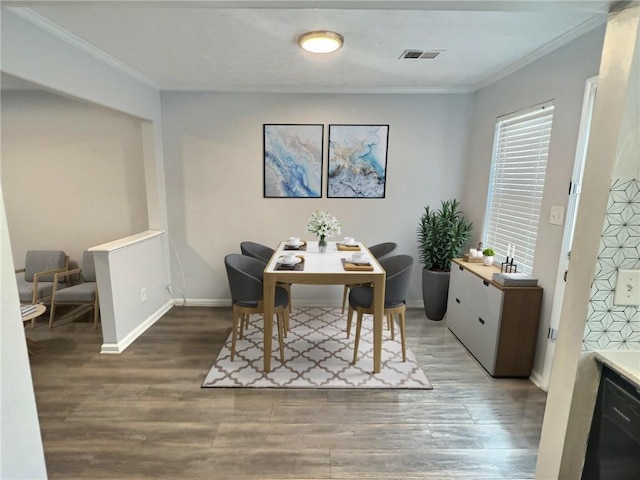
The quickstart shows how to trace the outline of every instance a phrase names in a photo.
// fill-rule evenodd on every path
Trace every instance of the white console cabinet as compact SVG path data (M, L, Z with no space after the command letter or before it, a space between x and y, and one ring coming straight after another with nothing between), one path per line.
M464 262L461 258L452 261L447 312L447 326L487 371L493 377L526 377L530 375L534 359L543 289L539 287L504 287L491 280L493 273L500 271L496 266L487 267L481 264Z

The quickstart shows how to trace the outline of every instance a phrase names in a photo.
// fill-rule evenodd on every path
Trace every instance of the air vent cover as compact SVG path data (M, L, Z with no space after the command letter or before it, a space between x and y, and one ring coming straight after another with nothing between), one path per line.
M440 53L439 51L426 51L410 49L407 49L400 55L399 59L433 59L437 57Z

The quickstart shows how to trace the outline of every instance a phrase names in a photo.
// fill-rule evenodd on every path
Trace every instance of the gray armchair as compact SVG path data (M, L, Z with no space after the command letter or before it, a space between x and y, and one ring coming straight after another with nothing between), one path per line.
M397 245L395 242L385 242L374 245L369 248L370 253L378 260L386 256L391 253L396 249ZM349 290L358 285L345 285L343 290L342 311L343 315L345 312L345 308L348 296Z
M391 338L394 339L394 315L398 314L399 320L403 361L406 361L405 320L406 301L414 259L408 255L397 255L380 259L380 264L386 272L386 282L385 291L384 314L389 321L391 329ZM358 350L363 314L373 314L373 289L369 284L352 288L349 297L349 305L347 331L350 331L354 312L357 312L357 321L353 361L354 365L357 360Z
M266 265L261 260L244 255L230 254L224 258L232 300L233 324L231 352L231 361L233 361L236 351L236 344L238 333L242 339L243 332L251 314L263 314L263 271ZM284 346L283 342L285 321L288 324L288 309L289 297L288 293L284 288L276 287L274 304L277 321L277 328L281 363L284 363Z
M56 305L79 305L81 309L85 306L91 306L93 311L93 316L94 328L97 328L99 313L99 300L93 254L88 251L84 251L82 258L82 268L70 270L64 272L56 273L54 277L49 324L49 328L51 328L55 315ZM74 285L70 285L74 276L80 276L81 282ZM70 286L60 287L60 281L65 280Z
M265 245L256 242L248 241L243 241L240 245L242 254L262 261L267 264L275 252L275 250ZM288 311L290 315L292 311L291 292L291 284L287 283L279 282L277 285L285 289L289 296ZM288 331L289 327L287 324L284 329Z
M23 304L33 304L42 303L50 299L53 291L54 274L68 270L69 258L64 251L54 250L30 250L26 252L25 263L25 267L15 271L20 303ZM32 328L36 320L32 319Z

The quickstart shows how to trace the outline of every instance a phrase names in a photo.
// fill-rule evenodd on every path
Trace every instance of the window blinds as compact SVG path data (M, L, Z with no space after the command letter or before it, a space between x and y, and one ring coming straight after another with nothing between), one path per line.
M485 247L492 247L496 253L496 261L504 262L509 244L515 246L514 263L518 264L518 271L528 273L532 272L539 221L553 117L553 103L548 103L501 118L497 121L484 229Z

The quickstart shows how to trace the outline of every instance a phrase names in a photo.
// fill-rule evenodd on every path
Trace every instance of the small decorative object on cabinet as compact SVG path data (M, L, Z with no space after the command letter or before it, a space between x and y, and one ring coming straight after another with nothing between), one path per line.
M482 251L484 262L483 262L485 266L490 266L493 264L494 258L495 253L493 249L489 247L490 248L486 248Z
M499 268L467 263L455 258L451 265L451 274L447 313L447 326L492 377L511 377L526 378L530 375L534 360L543 289L539 286L511 287L500 285L492 280L493 274L499 272Z

